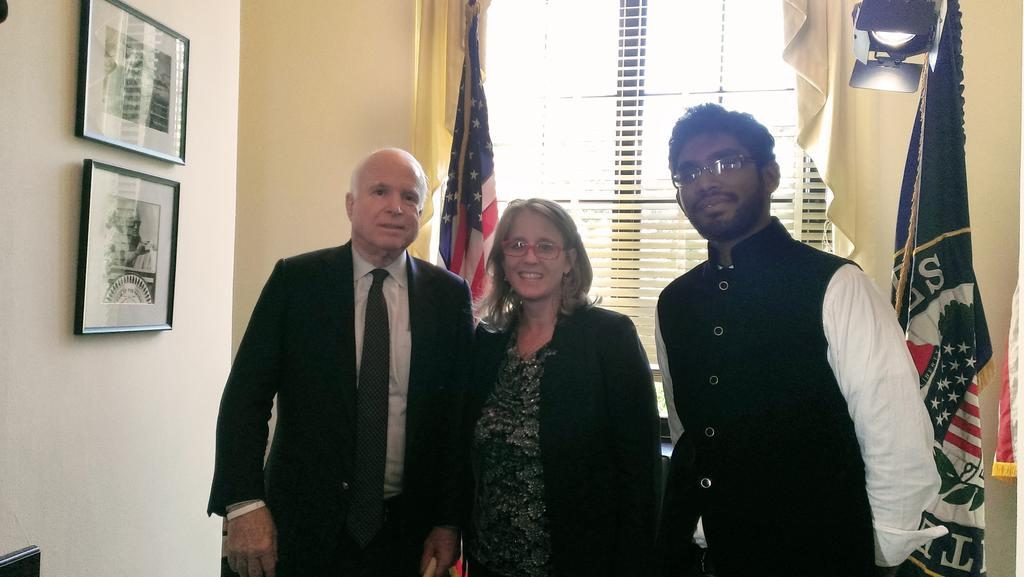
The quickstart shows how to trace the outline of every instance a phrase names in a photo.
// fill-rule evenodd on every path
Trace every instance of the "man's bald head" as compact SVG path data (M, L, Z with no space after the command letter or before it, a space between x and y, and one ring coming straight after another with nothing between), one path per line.
M427 180L424 169L415 157L410 153L402 149L394 147L387 147L376 150L365 157L353 170L350 180L349 193L354 195L360 191L361 186L367 167L382 160L397 160L407 163L415 175L417 182L417 189L420 199L418 208L421 212L427 195Z

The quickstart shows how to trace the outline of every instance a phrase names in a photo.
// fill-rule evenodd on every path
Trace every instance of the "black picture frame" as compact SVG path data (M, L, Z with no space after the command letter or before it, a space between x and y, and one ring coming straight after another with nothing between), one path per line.
M38 547L33 545L8 554L0 555L0 577L39 577L41 564L41 553Z
M187 38L118 0L82 0L80 29L76 135L178 164L185 164L189 42Z
M172 323L180 184L170 180L87 159L84 166L74 334L170 330Z

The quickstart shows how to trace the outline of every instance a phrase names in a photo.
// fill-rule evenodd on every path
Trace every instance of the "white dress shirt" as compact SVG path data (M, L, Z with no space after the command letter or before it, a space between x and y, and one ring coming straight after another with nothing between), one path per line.
M865 466L866 487L873 521L876 566L894 566L903 562L914 549L946 533L945 527L918 528L922 512L938 498L939 479L932 455L933 433L919 388L919 377L892 308L878 293L868 277L855 265L844 265L832 277L824 295L822 323L828 345L827 359L848 406ZM665 345L656 318L656 349L662 374L670 431L674 444L682 434L683 428L675 404ZM693 541L703 547L707 547L700 518Z
M405 429L411 349L411 340L408 287L407 255L403 252L400 257L385 267L389 274L383 284L383 294L388 306L390 345L389 398L386 458L384 481L384 499L401 493L404 465ZM376 267L367 261L353 248L354 298L354 321L357 375L361 365L362 346L367 298L372 282L372 272Z

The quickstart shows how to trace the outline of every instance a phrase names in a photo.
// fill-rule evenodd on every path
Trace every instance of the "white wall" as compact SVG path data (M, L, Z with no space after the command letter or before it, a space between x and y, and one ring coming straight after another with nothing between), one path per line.
M42 575L86 577L215 575L219 565L219 519L207 519L204 509L212 471L214 419L230 356L238 91L239 0L129 0L133 6L191 39L186 166L177 166L74 137L79 2L75 0L11 1L9 19L0 26L0 370L0 551L7 552L34 543L43 549ZM88 157L181 182L181 191L173 331L157 333L72 336L82 163Z
M240 339L259 293L277 258L348 241L350 230L343 203L352 167L367 153L383 146L411 147L412 137L414 54L414 3L407 0L380 0L373 2L339 2L335 0L307 0L299 4L253 0L242 4L241 87L239 130L234 319L236 344Z

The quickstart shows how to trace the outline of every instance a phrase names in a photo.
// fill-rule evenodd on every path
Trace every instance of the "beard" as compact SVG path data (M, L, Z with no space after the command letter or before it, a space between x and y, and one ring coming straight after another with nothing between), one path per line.
M765 209L764 205L750 198L749 200L738 205L731 218L725 219L701 216L694 206L687 206L684 211L691 223L701 236L710 241L722 242L735 240L750 235L759 224Z
M758 192L755 196L740 197L731 195L738 203L731 217L727 218L703 215L700 205L703 199L698 199L684 204L683 211L691 223L701 236L709 241L724 242L736 240L750 235L756 231L765 215L769 210L770 196L765 189L763 178L759 178Z

